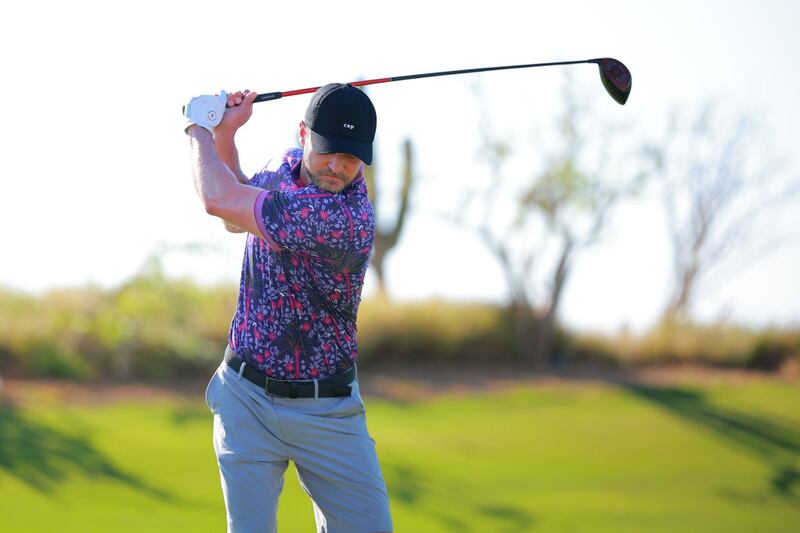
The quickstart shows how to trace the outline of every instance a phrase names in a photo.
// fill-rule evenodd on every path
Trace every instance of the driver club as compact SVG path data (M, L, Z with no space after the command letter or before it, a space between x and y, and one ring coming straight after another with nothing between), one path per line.
M599 58L595 59L529 64L477 68L417 74L350 82L354 86L361 86L423 78L492 71L551 66L593 63L598 64L600 77L604 87L612 98L621 105L625 104L629 96L632 85L632 78L630 72L621 61L610 58ZM311 93L315 92L320 87L312 87L304 89L259 94L253 102L258 102L274 100L285 97Z

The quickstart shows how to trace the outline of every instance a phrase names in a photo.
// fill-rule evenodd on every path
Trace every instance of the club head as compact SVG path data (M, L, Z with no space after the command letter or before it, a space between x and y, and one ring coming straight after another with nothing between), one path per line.
M611 97L621 105L624 105L629 97L632 86L632 78L630 72L624 64L617 60L612 58L599 58L590 61L598 64L601 80L605 88Z

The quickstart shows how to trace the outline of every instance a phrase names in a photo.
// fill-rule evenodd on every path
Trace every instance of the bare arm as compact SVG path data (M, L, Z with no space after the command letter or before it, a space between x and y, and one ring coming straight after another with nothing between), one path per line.
M241 184L248 184L249 180L241 169L237 150L234 139L236 130L232 131L218 127L215 129L214 138L217 151L222 160L233 173ZM246 231L222 219L226 230L232 233L242 233Z
M221 122L214 130L214 139L217 151L222 160L234 174L239 182L243 184L249 184L249 179L241 170L237 147L234 139L238 129L246 123L252 114L252 107L257 93L246 90L243 92L239 91L229 94L227 98L227 108Z
M215 130L214 139L217 151L221 159L233 173L241 184L249 184L249 178L245 175L241 169L237 148L235 144L235 136L236 130L231 130L224 128L221 123Z
M221 123L215 128L214 137L217 152L220 158L231 171L239 182L245 185L249 184L249 179L241 169L238 151L235 142L235 135L239 128L248 121L252 113L253 100L258 95L249 91L243 92L236 92L228 95L227 109ZM233 233L241 233L245 230L223 219L226 230Z
M231 225L260 237L262 236L254 215L255 202L262 190L239 182L236 176L220 157L217 151L212 134L204 128L194 125L187 130L190 140L195 188L207 212L224 220L227 226Z

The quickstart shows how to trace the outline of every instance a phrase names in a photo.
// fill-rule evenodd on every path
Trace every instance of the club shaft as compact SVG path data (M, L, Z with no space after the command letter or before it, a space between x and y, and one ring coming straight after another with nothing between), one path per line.
M358 81L350 82L355 86L361 86L407 80L443 76L503 70L551 66L566 65L588 63L593 63L598 60L593 59L587 60L579 60L528 64L486 67L425 73ZM290 96L313 93L320 87L311 87L309 88L279 92L264 93L255 98L255 102L268 101Z

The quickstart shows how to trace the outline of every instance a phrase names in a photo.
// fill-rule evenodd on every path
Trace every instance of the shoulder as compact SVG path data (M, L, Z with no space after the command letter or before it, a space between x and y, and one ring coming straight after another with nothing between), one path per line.
M254 175L251 185L270 190L282 189L281 184L285 182L292 182L293 180L291 175L293 166L302 160L302 151L298 149L293 148L274 155L269 159L264 167Z

